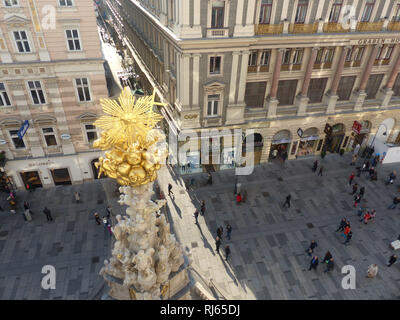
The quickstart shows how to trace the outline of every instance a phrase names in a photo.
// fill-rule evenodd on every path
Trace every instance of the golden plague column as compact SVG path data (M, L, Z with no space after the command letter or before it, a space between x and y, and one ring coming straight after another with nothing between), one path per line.
M157 177L157 171L165 161L167 153L167 147L163 134L154 128L157 123L163 117L153 111L153 105L163 105L154 101L155 94L135 99L130 90L127 86L122 92L118 100L102 99L101 103L103 110L107 115L101 117L95 122L96 126L102 129L101 139L94 141L94 147L106 150L105 157L101 157L96 165L99 170L99 176L103 173L107 176L117 180L120 185L121 196L119 201L121 205L127 205L126 215L116 217L118 222L113 229L115 240L111 259L105 261L100 273L106 281L110 289L108 295L115 299L136 300L186 299L188 294L182 294L188 286L189 280L184 261L182 250L175 238L170 232L170 227L163 214L158 214L159 210L165 205L166 200L152 201L153 189L153 184Z

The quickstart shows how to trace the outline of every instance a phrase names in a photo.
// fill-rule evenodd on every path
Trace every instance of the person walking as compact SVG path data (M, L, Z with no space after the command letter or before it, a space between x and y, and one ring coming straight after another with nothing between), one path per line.
M225 261L228 261L228 258L231 252L229 245L226 245L225 248Z
M43 212L46 216L48 222L51 221L53 221L53 216L52 218L51 212L46 206L43 211Z
M172 191L172 186L169 182L168 185L168 194L170 197L172 193L173 196L174 194Z
M360 220L360 222L364 222L364 224L367 224L368 222L371 218L371 216L369 212L367 211L364 215Z
M368 268L367 272L367 276L368 278L372 278L376 277L376 276L378 272L378 266L375 264L371 264Z
M227 235L227 239L229 240L231 239L231 235L232 229L231 225L228 223L226 226Z
M397 257L394 253L390 258L387 266L389 267L393 265L397 260Z
M393 199L393 203L386 209L395 209L398 203L400 203L400 197L396 197L394 198Z
M347 224L345 227L343 234L342 234L345 239L349 233L350 233L351 229L350 225Z
M30 204L26 201L24 201L24 210L29 210L30 214L34 215L34 214L30 208Z
M96 212L94 214L95 220L98 225L101 225L101 222L99 214Z
M317 267L319 263L318 258L317 256L314 256L310 262L309 272L312 269L317 270Z
M109 218L110 218L112 213L112 210L110 205L108 205L106 209L106 214L107 212L106 217Z
M330 251L327 251L322 261L322 263L327 263L327 261L329 261L332 257L332 253L331 255Z
M215 244L216 246L216 251L219 255L219 249L221 244L221 240L219 236L218 237L217 235Z
M352 233L353 234L351 230L346 236L345 242L342 244L347 245L348 245L352 237Z
M356 194L358 190L358 185L356 182L352 187L352 193L349 194L353 195Z
M198 210L195 210L194 214L193 215L195 219L195 224L198 224L198 218L199 214Z
M365 191L365 187L361 187L359 191L359 196L362 197L364 196Z
M24 210L24 215L26 219L26 221L32 221L32 219L29 209L30 208Z
M354 172L352 172L349 178L349 185L351 185L353 181L355 176Z
M201 207L200 211L202 216L204 216L205 210L206 210L205 206L205 202L203 199L201 203Z
M350 165L353 166L354 166L357 160L358 156L359 155L355 154L352 156L352 160Z
M333 270L334 266L334 262L333 258L331 258L327 261L326 262L326 269L323 271L326 273L332 270Z
M354 206L356 209L361 200L361 196L359 195L355 195L354 198L355 203L354 201Z
M344 231L344 229L346 225L347 221L346 218L342 218L342 219L338 228L335 232L342 231Z
M223 228L221 225L217 230L217 236L222 239L223 233Z
M289 209L290 207L291 195L289 194L286 198L286 199L283 205L283 207L284 209L287 204Z
M107 230L108 222L108 220L106 216L103 217L104 230Z
M324 167L322 165L320 168L317 176L323 176L323 171Z
M80 202L80 193L79 192L75 192L74 194L75 200L77 204Z
M310 257L316 247L318 246L315 240L312 240L309 246L306 250L306 252L307 252Z
M318 167L318 160L315 160L313 164L312 171L315 173Z

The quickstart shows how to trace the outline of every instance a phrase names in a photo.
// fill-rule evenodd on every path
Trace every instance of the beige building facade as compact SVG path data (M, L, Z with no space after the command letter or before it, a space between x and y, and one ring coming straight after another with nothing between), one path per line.
M400 9L400 1L353 0L148 0L110 1L103 0L99 8L113 23L123 45L135 60L136 66L156 89L161 100L169 104L162 110L170 129L178 133L188 129L199 131L206 129L255 129L256 162L267 162L286 153L289 159L315 155L326 152L352 151L356 145L367 146L375 135L378 141L400 143Z
M101 114L99 99L108 97L102 56L93 3L89 1L77 0L0 0L0 151L4 151L7 161L4 169L12 180L14 187L22 189L29 183L37 187L48 187L56 185L78 183L96 178L93 163L102 153L92 148L92 143L99 134L93 125L94 120ZM30 125L22 141L18 136L18 131L26 120Z

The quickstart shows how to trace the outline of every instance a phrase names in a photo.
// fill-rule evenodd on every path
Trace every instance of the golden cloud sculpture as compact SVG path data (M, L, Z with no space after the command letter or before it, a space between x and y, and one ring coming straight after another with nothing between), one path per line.
M116 179L119 184L125 186L140 186L156 180L157 176L156 171L161 168L161 162L167 157L167 150L166 145L158 145L163 139L162 135L158 130L154 130L155 125L164 117L153 111L153 105L165 106L166 104L155 102L155 92L150 96L146 96L136 99L129 87L125 87L117 101L109 99L102 99L100 100L104 113L109 114L100 118L93 124L103 130L101 138L93 142L93 147L103 150L109 150L105 153L105 157L100 157L98 162L94 164L99 170L98 176L100 177L102 173L111 178Z

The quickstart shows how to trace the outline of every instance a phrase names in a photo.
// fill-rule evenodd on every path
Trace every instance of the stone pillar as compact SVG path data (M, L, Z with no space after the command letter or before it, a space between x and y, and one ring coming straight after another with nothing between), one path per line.
M365 89L375 60L377 51L380 45L375 45L372 49L366 66L360 82L359 90L355 95L355 102L354 111L360 111L366 97Z
M282 57L284 49L278 49L276 56L273 75L272 80L270 95L268 103L268 113L267 117L272 118L276 117L276 109L278 104L278 100L276 99L278 86L280 75L280 71L281 67Z
M315 47L316 48L312 48L310 56L308 63L303 81L303 83L301 93L297 98L296 104L298 107L298 111L297 116L301 116L306 114L306 110L309 99L307 96L309 85L311 78L313 68L319 48Z
M389 76L386 86L379 91L378 96L378 100L381 100L381 105L382 109L387 107L392 96L394 92L393 92L392 88L396 79L397 76L400 71L400 52Z
M235 104L236 100L235 99L236 91L236 87L238 71L238 64L240 52L234 52L232 53L233 59L232 57L231 77L230 81L229 98L229 104Z
M238 98L237 100L238 104L244 104L245 88L246 87L247 73L249 57L249 52L247 51L248 52L243 52L242 55L241 67L239 83Z
M193 57L193 82L192 87L193 85L192 91L193 89L192 96L192 102L193 106L198 106L199 104L199 63L201 55L199 54L194 54Z
M246 16L245 25L242 24L243 18L244 0L238 0L238 3L236 17L236 23L234 31L234 35L235 37L239 36L254 36L254 20L255 4L255 0L247 0L247 11Z
M180 89L181 87L180 94L179 99L180 99L182 107L188 107L190 103L189 96L189 82L190 60L190 54L184 54L181 56L180 71L179 73L180 79L179 78L180 84Z
M338 87L344 67L346 55L351 48L350 46L346 46L344 47L343 47L336 67L336 71L334 75L334 77L332 81L330 92L327 96L328 101L328 105L326 113L329 114L333 114L335 111L335 106L338 99L337 91Z
M194 0L193 5L193 26L190 25L190 1L182 1L182 15L181 38L201 38L202 36L200 21L201 8L200 5L200 0Z

